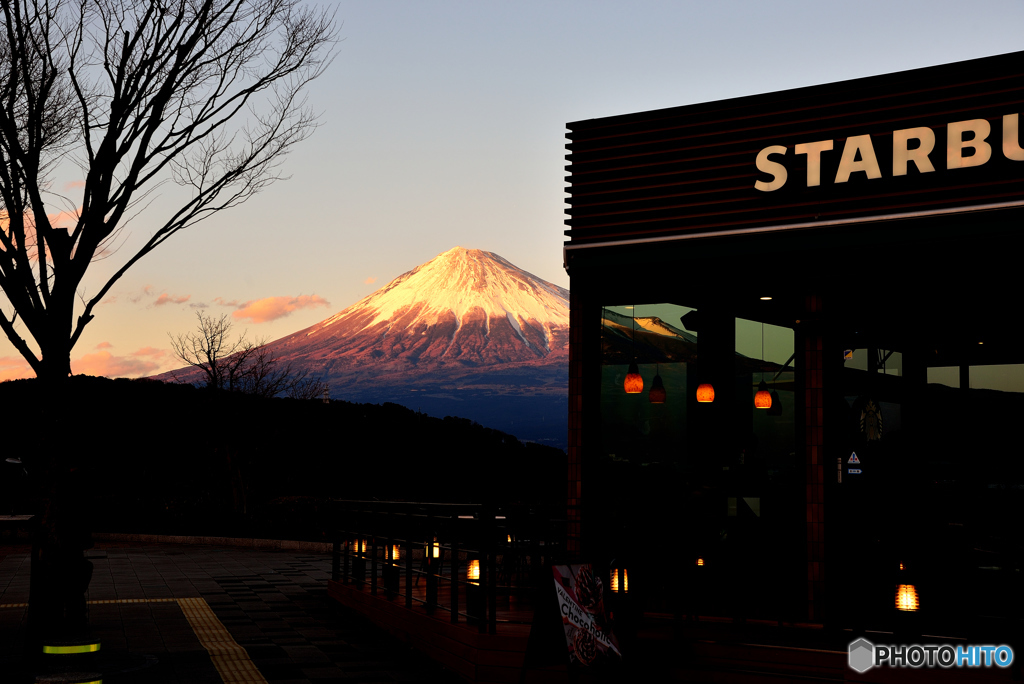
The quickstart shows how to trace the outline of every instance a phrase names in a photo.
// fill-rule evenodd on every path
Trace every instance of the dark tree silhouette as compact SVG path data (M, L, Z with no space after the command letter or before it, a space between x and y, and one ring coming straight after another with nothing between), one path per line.
M333 15L287 0L2 0L0 18L0 286L11 307L0 313L0 327L40 378L64 378L70 374L70 352L111 287L130 267L177 232L221 210L243 202L280 176L280 163L288 151L312 132L317 121L304 102L303 88L323 73L331 57L336 31ZM170 181L186 188L190 193L134 254L128 254L101 288L88 299L78 293L90 264L123 243L122 230L160 184ZM78 164L85 177L79 202L53 194L48 184L58 164ZM51 217L63 210L77 217L71 229L55 228ZM19 316L28 335L24 337L15 324Z
M196 331L175 335L169 335L175 356L188 366L199 370L202 374L200 384L212 390L225 389L231 391L241 387L241 377L255 352L257 346L246 339L245 332L233 341L229 336L232 324L226 314L217 319L198 311L197 315L198 323Z
M177 232L248 199L279 177L283 156L314 131L316 119L303 100L304 88L326 70L337 35L333 15L301 4L300 0L0 0L0 292L0 328L31 366L44 388L32 405L39 419L23 428L35 438L25 462L39 494L39 518L28 623L31 639L82 633L87 625L83 595L92 571L82 551L91 544L88 516L91 488L80 455L93 443L88 436L68 433L69 416L77 411L67 390L71 351L94 315L94 309L127 270ZM158 221L158 228L132 253L118 254L128 222L145 208L154 191L167 182L184 187L183 200ZM57 167L80 167L84 182L78 199L60 196L51 187ZM116 259L104 284L88 297L80 291L85 274L98 258ZM63 212L75 217L72 228L58 228L53 217Z

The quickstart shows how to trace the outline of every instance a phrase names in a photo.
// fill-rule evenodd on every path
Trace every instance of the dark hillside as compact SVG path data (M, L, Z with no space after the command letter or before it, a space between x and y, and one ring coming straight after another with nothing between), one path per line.
M94 529L106 531L319 539L324 534L324 501L335 498L464 502L564 506L566 455L558 449L518 441L515 437L459 418L434 418L400 406L257 398L147 380L117 380L80 376L72 378L65 396L41 398L39 383L29 380L0 383L0 403L12 428L7 455L20 455L31 474L35 450L39 449L40 402L66 413L66 429L78 445L72 459L80 468L87 486ZM23 501L17 507L31 507L32 485L14 466L5 465L2 507L13 489Z

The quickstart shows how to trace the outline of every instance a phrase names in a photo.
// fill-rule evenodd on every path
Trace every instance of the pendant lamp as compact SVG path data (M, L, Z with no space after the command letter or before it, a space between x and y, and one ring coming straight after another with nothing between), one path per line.
M665 403L667 397L667 393L660 374L656 369L656 374L653 380L652 386L649 393L649 399L651 404L661 404Z
M624 389L627 394L636 394L642 392L643 388L643 380L635 360L635 305L634 307L632 321L632 343L634 359L629 366L624 383Z
M755 409L770 409L772 405L772 398L767 385L763 379L758 385L758 390L755 395L754 400Z
M627 394L634 394L642 392L643 388L643 380L635 360L629 366L624 383L624 389Z
M761 350L762 378L754 398L754 406L758 409L769 409L772 404L772 398L767 385L764 379L764 325L762 321L761 340Z
M701 383L698 387L696 393L696 398L698 403L713 403L715 396L715 392L712 384L708 383Z

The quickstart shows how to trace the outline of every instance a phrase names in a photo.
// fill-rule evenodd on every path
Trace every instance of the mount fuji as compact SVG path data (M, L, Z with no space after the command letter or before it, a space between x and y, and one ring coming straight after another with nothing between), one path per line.
M403 274L369 296L313 326L267 344L277 359L322 377L329 385L331 398L364 403L394 402L433 415L466 418L522 438L564 448L567 440L569 307L569 292L520 269L494 252L456 247Z

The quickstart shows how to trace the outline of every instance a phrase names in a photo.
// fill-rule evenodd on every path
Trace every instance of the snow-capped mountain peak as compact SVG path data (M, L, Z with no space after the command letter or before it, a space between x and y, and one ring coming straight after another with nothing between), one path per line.
M498 255L481 250L455 247L395 279L382 288L321 324L326 325L350 316L358 311L373 310L375 315L366 324L366 328L394 318L398 313L417 304L424 305L415 316L401 318L404 328L411 328L421 323L432 324L436 318L450 312L460 324L466 315L480 310L487 318L504 317L514 326L522 320L532 320L544 325L568 325L568 291L545 281L517 267Z
M295 361L320 359L336 370L339 363L381 372L390 372L398 367L456 364L477 366L534 361L567 354L569 315L569 291L532 275L492 252L456 247L403 274L375 292L320 323L270 344L274 351Z

